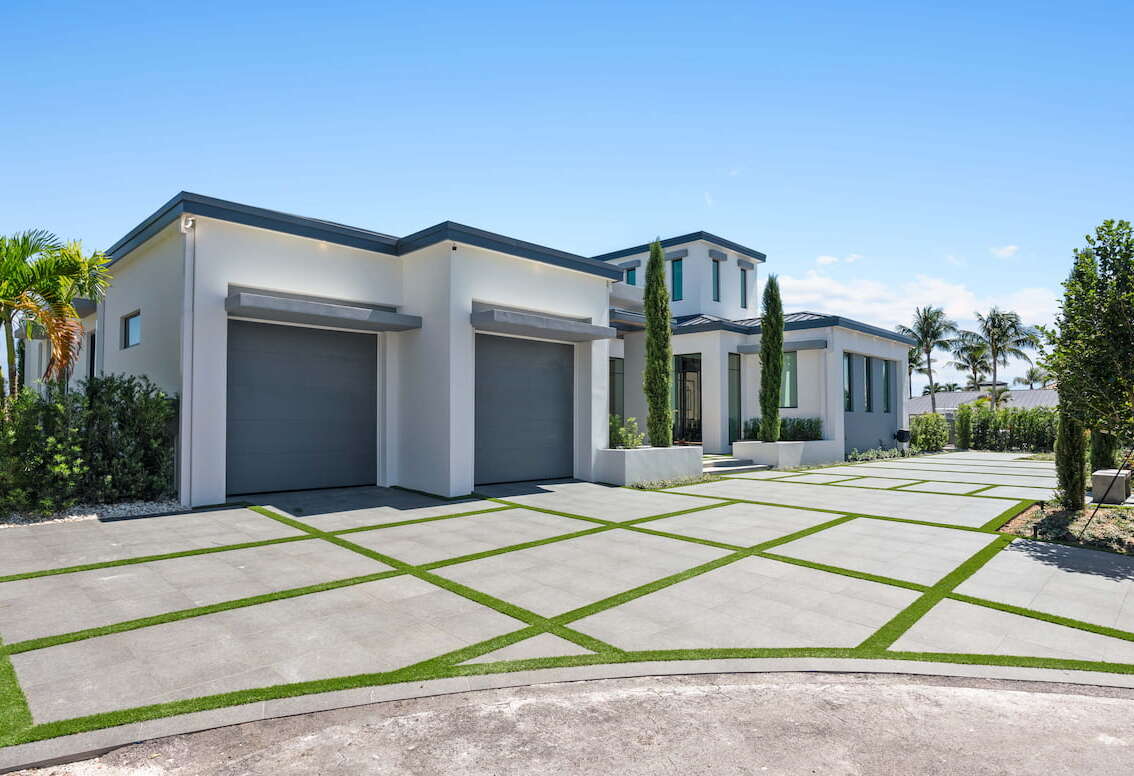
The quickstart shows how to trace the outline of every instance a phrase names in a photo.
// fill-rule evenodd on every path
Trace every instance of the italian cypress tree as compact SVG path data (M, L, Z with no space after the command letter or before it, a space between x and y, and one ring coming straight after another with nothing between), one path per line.
M673 412L671 408L671 392L673 361L671 341L671 321L668 290L665 283L665 260L661 242L656 240L651 246L647 264L644 295L645 333L645 363L643 379L643 386L647 407L647 418L646 429L651 446L668 447L672 445L673 425Z
M766 281L763 297L763 309L761 319L761 348L760 352L761 374L760 400L761 416L760 439L765 442L775 442L780 440L780 419L779 414L783 366L783 343L784 317L777 277L771 274Z
M1058 486L1057 498L1064 509L1076 511L1083 509L1085 502L1086 480L1086 437L1083 425L1063 408L1061 400L1055 445L1057 482Z

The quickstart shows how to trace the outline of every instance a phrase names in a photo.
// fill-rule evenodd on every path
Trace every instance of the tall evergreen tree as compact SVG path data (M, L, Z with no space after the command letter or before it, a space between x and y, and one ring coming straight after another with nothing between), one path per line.
M761 348L760 352L761 372L760 402L761 410L760 440L766 442L775 442L780 440L780 410L783 367L783 346L784 316L777 276L770 275L765 284L761 322Z
M1084 428L1078 420L1066 411L1061 402L1059 410L1055 446L1057 482L1058 486L1057 497L1061 505L1068 510L1081 510L1085 504L1086 478L1086 436Z
M668 447L672 445L673 425L673 412L671 406L671 393L673 362L671 339L672 332L668 290L665 283L665 257L660 241L655 240L651 246L646 268L644 296L645 331L645 365L643 377L643 386L647 407L646 431L651 445L657 447Z

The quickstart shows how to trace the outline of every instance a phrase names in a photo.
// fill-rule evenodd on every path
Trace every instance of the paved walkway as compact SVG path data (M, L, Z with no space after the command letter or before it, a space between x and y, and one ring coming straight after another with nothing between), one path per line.
M1091 682L1134 684L1134 558L1005 537L994 530L1024 505L1015 491L1052 478L1052 465L1003 454L955 454L792 473L759 472L659 493L576 482L536 483L486 487L477 498L447 501L381 488L269 495L255 507L117 522L22 527L0 530L0 634L0 722L0 744L20 743L157 718L369 686L416 687L428 694L429 683L500 672L610 665L608 676L648 661L783 658L918 661L1093 672ZM0 752L0 763L44 755L51 746L33 743ZM1003 485L1007 477L1022 477L1030 484Z

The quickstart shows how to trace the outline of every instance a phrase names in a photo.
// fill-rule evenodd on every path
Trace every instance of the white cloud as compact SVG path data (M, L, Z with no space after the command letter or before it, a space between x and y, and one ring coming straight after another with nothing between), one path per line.
M848 263L853 263L863 258L863 255L855 253L852 253L846 257L845 262Z
M733 168L728 171L728 177L737 177L740 173L740 168Z
M715 203L713 198L708 191L704 192L704 197L705 203L707 207L713 207Z
M946 255L945 258L946 262L954 266L967 266L967 262L965 260L954 255Z
M836 263L839 261L838 257L827 255L822 255L816 258L816 262L821 265L827 265Z
M1020 246L1016 245L1006 245L1004 246L991 248L989 249L992 254L1000 258L1010 258L1015 256L1020 250Z
M831 255L822 255L817 257L816 263L820 265L829 265L841 262L852 263L864 258L862 254L852 253L841 259L839 257Z

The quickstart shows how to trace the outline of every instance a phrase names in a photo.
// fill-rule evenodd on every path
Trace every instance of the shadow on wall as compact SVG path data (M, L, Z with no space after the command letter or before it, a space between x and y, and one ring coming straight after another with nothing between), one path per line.
M1045 564L1067 571L1098 576L1117 581L1134 581L1134 558L1095 550L1070 547L1046 542L1018 539L1012 543L1012 550L1021 552Z

